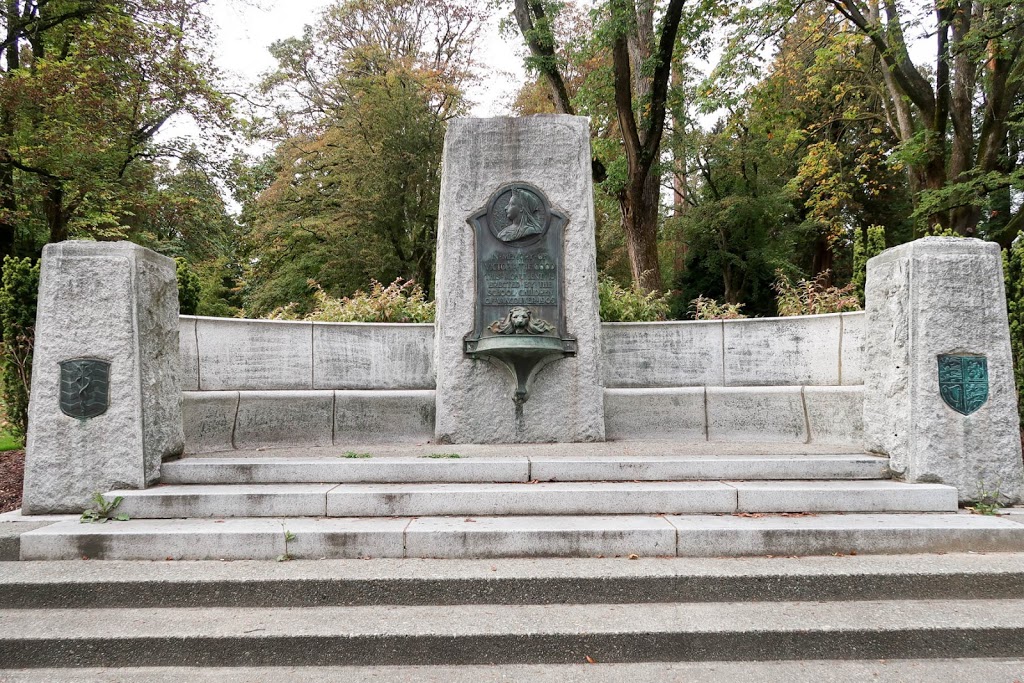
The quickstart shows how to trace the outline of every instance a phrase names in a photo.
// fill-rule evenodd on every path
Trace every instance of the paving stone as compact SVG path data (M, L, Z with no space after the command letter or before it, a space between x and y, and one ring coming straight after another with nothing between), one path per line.
M328 492L327 513L331 517L354 516L538 515L578 515L641 514L678 512L733 512L736 508L736 493L732 487L712 482L609 482L567 482L528 484L386 484L340 485Z
M862 481L756 481L728 482L738 490L738 510L744 512L954 512L957 508L956 491L952 487L934 484L905 484L886 480Z
M958 552L1019 552L1024 549L1024 526L993 517L959 514L899 514L801 515L787 516L746 513L752 516L674 516L666 517L678 530L678 555L684 557L791 556L798 555L929 553Z
M117 509L134 519L141 518L270 517L324 516L326 508L326 495L334 484L275 484L271 485L245 484L226 485L164 485L142 491L111 491L105 495L108 500L120 495L124 499Z
M547 556L569 557L624 556L631 554L643 556L675 555L675 529L661 517L611 516L566 517L531 516L527 517L456 518L430 517L415 519L406 530L406 557L472 558Z
M87 559L100 560L142 560L275 559L286 551L281 520L254 519L198 520L194 519L155 519L101 524L82 524L76 521L61 522L21 535L21 557L22 561Z

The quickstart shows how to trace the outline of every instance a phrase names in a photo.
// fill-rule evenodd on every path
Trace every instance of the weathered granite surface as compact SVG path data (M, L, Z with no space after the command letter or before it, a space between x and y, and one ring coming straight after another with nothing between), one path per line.
M957 487L961 501L976 499L980 492L997 490L1008 500L1019 500L1024 486L1019 427L1000 250L997 244L974 239L925 238L888 250L868 262L866 293L864 424L868 449L889 455L893 474L907 481L944 483ZM989 400L971 415L962 415L948 406L939 394L938 355L985 355L989 374Z
M382 389L434 389L433 344L433 324L345 323L318 323L313 323L313 389L355 389L359 390Z
M178 302L174 261L128 242L103 243L72 241L47 245L43 252L27 445L23 510L28 514L81 512L90 502L92 494L118 488L144 488L158 479L161 460L182 453L184 436L182 430ZM109 406L104 414L87 419L74 419L60 411L60 362L78 357L110 362Z
M601 335L596 284L596 254L588 119L577 117L553 115L524 118L456 119L449 124L445 142L437 247L435 357L437 378L435 439L441 443L474 443L596 441L605 439L601 362ZM463 353L463 339L473 328L475 291L474 232L467 221L499 187L512 182L529 183L543 190L554 208L568 216L564 241L564 296L568 333L577 337L578 355L553 361L538 371L518 420L509 370L488 361L471 359Z
M199 367L198 371L201 390L300 390L313 388L313 323L305 321L278 321L199 317L197 321Z
M234 446L234 435L240 397L238 391L185 391L183 395L182 412L185 435L185 452L190 453L202 453L233 450Z
M668 321L643 323L603 323L602 330L604 382L608 388L684 387L719 386L724 385L723 352L723 321Z
M839 381L841 318L839 314L776 318L724 320L723 324L724 338L724 386L752 386L837 385Z

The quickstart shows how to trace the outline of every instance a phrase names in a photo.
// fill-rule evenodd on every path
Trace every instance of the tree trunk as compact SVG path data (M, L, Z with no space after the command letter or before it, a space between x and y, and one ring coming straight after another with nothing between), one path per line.
M834 251L830 242L826 236L821 235L816 238L812 264L812 274L815 279L821 278L821 283L826 287L831 286L833 278L834 255Z
M53 243L68 240L68 226L67 215L64 205L64 193L63 188L59 181L53 178L44 178L45 189L43 198L44 212L50 232L49 242Z
M644 291L649 292L663 290L658 252L657 234L660 183L657 174L649 173L642 181L631 183L619 197L628 254L631 266L633 281Z

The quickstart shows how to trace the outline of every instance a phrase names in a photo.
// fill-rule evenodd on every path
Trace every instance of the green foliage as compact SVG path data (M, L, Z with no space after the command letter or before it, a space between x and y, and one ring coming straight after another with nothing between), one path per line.
M424 458L435 459L460 459L464 457L457 453L434 453L426 455L420 457Z
M179 311L181 315L196 315L201 295L201 287L199 277L190 267L185 258L179 257L175 259L176 265L176 273L178 289Z
M21 436L27 434L29 393L31 384L33 345L39 281L39 265L26 258L22 259L6 256L3 261L3 272L0 281L0 331L3 340L0 349L0 366L2 370L2 394L8 420L16 435Z
M843 287L829 286L825 284L829 280L827 271L814 280L799 280L795 285L784 271L779 269L774 287L777 293L777 308L780 316L811 315L861 310L861 305L854 291L855 284L851 283Z
M651 292L643 292L635 282L627 290L612 278L606 275L601 275L598 280L598 289L601 320L605 322L646 322L666 319L670 309L667 293Z
M179 156L185 143L168 135L156 139L168 120L177 115L189 116L204 129L229 125L230 101L216 90L217 72L207 50L212 34L201 4L186 0L127 2L119 0L29 2L10 0L0 18L6 39L0 86L0 198L0 255L16 250L31 254L43 243L77 237L123 239L132 235L134 214L153 177L154 160Z
M288 544L296 540L296 535L285 528L283 531L283 538L285 546L285 553L277 556L276 561L281 562L289 561L293 559L293 557L288 550Z
M856 230L853 248L853 273L852 284L859 301L864 305L865 288L868 260L884 251L886 247L886 234L885 227L880 225L872 225L863 230Z
M1014 373L1018 395L1018 407L1021 419L1024 422L1024 231L1012 242L1011 249L1003 251L1005 281L1010 333L1010 340L1014 366Z
M368 453L363 453L351 451L348 451L341 456L348 459L362 459L373 458L372 454Z
M7 433L0 433L0 452L4 452L12 450L20 449L24 447L24 442L23 438L13 434Z
M278 111L272 120L257 122L256 132L278 142L272 156L256 163L256 180L243 205L243 219L247 224L242 295L247 312L257 316L294 301L294 313L303 315L313 307L307 282L313 279L337 297L350 295L370 279L389 282L397 278L414 279L429 293L433 283L442 149L447 121L468 111L463 92L473 73L472 50L480 28L480 16L470 0L343 0L328 6L302 37L281 41L271 47L279 68L264 81L263 89Z
M741 303L737 304L725 304L709 298L701 296L693 300L690 304L693 320L741 319L748 317L739 310L745 306Z
M997 515L1004 504L1006 496L1000 492L1001 481L991 490L983 482L979 482L977 491L973 497L973 504L965 507L973 514L988 515Z
M121 521L129 521L129 516L124 513L117 513L116 510L123 501L123 496L117 496L111 501L106 500L102 493L97 492L93 494L93 506L83 511L80 517L80 523L105 523L110 520Z
M330 296L317 284L313 282L315 310L304 319L325 322L433 323L435 306L433 302L427 301L423 288L413 281L404 281L400 278L386 286L374 280L368 293L358 290L352 296L339 299Z

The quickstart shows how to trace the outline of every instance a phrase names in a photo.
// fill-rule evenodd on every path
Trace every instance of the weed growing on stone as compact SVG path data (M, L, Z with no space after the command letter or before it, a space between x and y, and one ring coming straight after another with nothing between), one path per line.
M372 454L368 453L361 453L350 451L343 454L342 457L352 459L356 459L373 458Z
M296 535L288 530L284 529L285 553L280 555L275 559L279 562L291 561L293 558L288 552L288 543L293 541L296 539Z
M979 482L976 502L972 505L965 508L974 514L989 515L997 515L999 511L1003 506L1000 500L1002 496L1000 489L1001 482L996 486L994 490L988 490L983 482Z
M419 456L423 458L440 459L458 459L463 457L459 454L455 453L434 453L426 455Z
M93 507L86 509L82 514L80 518L80 523L104 523L112 519L116 521L127 521L131 518L125 513L114 513L123 500L123 496L118 496L109 502L102 493L96 492L93 496Z

